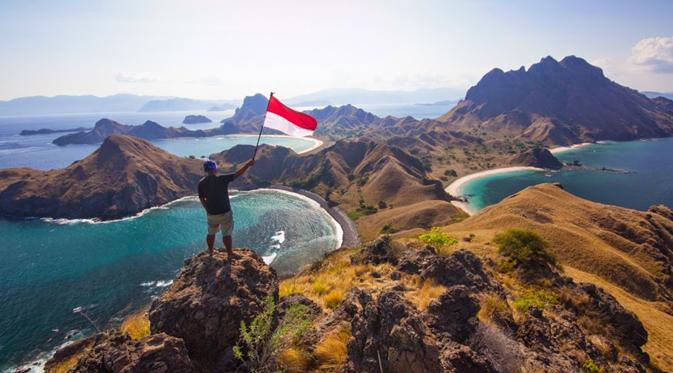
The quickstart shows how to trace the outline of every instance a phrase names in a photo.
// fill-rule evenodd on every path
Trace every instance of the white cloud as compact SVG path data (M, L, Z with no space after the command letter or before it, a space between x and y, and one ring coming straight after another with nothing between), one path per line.
M631 54L631 61L637 65L643 66L655 72L668 73L673 73L673 37L653 37L640 40L632 49Z
M121 73L116 75L115 80L122 83L154 83L160 80L155 77L151 76L147 74L127 74Z

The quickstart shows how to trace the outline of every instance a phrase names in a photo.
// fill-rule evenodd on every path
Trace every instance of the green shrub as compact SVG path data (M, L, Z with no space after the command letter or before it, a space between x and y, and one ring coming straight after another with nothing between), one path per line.
M494 242L499 246L499 253L507 257L516 266L528 266L543 263L548 263L555 266L557 265L556 257L545 249L548 247L546 242L541 236L534 232L513 228L495 236Z
M602 371L592 359L588 359L582 364L582 368L587 372L594 373L598 373Z
M282 351L297 341L306 331L310 327L311 321L308 307L301 304L293 304L288 307L282 320L273 329L275 310L275 303L271 294L265 298L265 309L255 317L249 325L242 321L240 328L240 341L233 349L234 356L241 361L246 369L251 372L266 372L280 370L279 359Z
M394 228L391 224L385 224L381 229L380 233L383 234L392 234L398 232L398 229Z
M437 247L441 247L456 244L458 241L453 237L444 232L441 231L439 227L432 227L430 232L422 234L418 236L419 240L427 244Z
M529 290L524 293L521 297L517 298L513 301L513 306L520 311L524 313L528 312L529 309L533 307L543 310L549 305L558 303L558 297L554 294L548 291L541 289L536 290Z
M351 220L356 220L362 216L369 215L376 213L378 210L376 207L368 205L361 204L359 207L354 210L349 211L347 214Z

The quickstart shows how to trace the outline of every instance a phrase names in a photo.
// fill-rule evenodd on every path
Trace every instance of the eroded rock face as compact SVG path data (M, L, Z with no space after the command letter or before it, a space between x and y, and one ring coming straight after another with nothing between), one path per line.
M77 364L71 372L76 373L103 373L192 373L197 371L189 357L183 340L162 333L149 336L138 341L134 341L126 334L115 332L108 335L98 335L93 347L83 356L79 359Z
M399 268L403 271L412 274L419 274L422 279L433 279L439 284L449 287L456 285L464 285L476 291L492 290L499 291L499 287L484 270L481 260L475 255L468 251L460 250L446 257L435 255L431 247L427 247L421 250L409 252L401 258Z
M348 343L349 359L347 368L348 372L376 373L381 371L388 372L441 372L440 351L434 338L413 306L398 293L393 291L384 291L375 299L365 299L366 304L362 304L362 310L357 314L352 322L353 339Z
M230 369L235 365L231 348L239 341L239 330L241 321L249 322L259 313L263 311L265 299L270 294L277 303L278 291L278 283L275 271L266 265L261 258L250 249L235 249L233 259L228 257L225 253L217 251L212 257L205 253L200 254L186 261L185 266L172 285L161 297L153 302L149 314L152 333L164 333L184 339L187 349L192 360L209 369L222 370Z

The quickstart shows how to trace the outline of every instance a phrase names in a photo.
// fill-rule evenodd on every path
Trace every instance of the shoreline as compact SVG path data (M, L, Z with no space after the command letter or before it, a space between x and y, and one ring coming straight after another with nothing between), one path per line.
M300 154L304 154L316 150L324 145L324 141L314 137L309 136L305 137L297 137L286 135L270 134L268 135L263 133L261 137L287 138L299 138L308 140L313 142L313 145L307 149L295 153ZM213 136L214 137L259 137L255 134L249 134L241 133L239 134L232 134ZM272 146L283 146L281 145L276 145L266 144ZM260 141L260 143L264 143Z
M333 219L340 228L342 232L342 238L340 246L337 249L348 247L356 247L361 243L355 222L350 219L345 212L337 206L330 206L327 201L317 194L303 189L298 189L283 185L272 185L267 188L260 188L254 190L266 189L287 192L300 195L313 201L319 204L322 209Z
M550 153L554 154L554 155L566 152L572 150L590 145L600 144L598 143L585 142L583 143L575 144L568 146L560 146L552 148L549 148Z
M463 194L463 188L467 183L484 177L498 174L522 171L544 171L540 168L527 166L515 166L511 167L507 167L491 169L470 174L459 178L455 180L448 186L444 189L448 194L455 198L464 198ZM477 213L467 202L460 200L454 200L450 203L471 216Z

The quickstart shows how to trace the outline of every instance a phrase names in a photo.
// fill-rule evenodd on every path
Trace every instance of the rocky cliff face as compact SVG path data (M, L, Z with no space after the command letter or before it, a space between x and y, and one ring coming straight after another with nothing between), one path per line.
M506 72L496 68L485 75L476 85L469 89L464 100L440 119L453 127L465 130L477 128L488 132L492 135L508 135L553 144L565 145L587 141L610 140L629 140L673 135L673 117L662 100L652 100L632 89L619 85L604 76L602 70L575 56L568 56L559 62L548 56L529 68Z
M558 160L548 149L538 147L526 151L513 157L512 160L512 164L557 170L563 168L563 163Z
M112 219L133 215L144 209L166 203L187 195L192 195L202 174L202 165L200 160L177 157L158 148L143 140L128 136L112 135L105 140L101 147L89 156L63 169L44 171L22 168L0 170L0 214L12 216L33 217L74 218L89 218Z
M211 257L206 252L186 261L185 266L172 285L159 299L153 302L149 312L152 334L164 333L183 340L191 358L197 365L210 371L233 371L237 365L231 348L239 341L241 320L248 323L264 309L264 302L267 295L271 295L277 303L278 293L278 283L275 271L266 265L258 255L249 250L235 250L233 259L220 252Z

